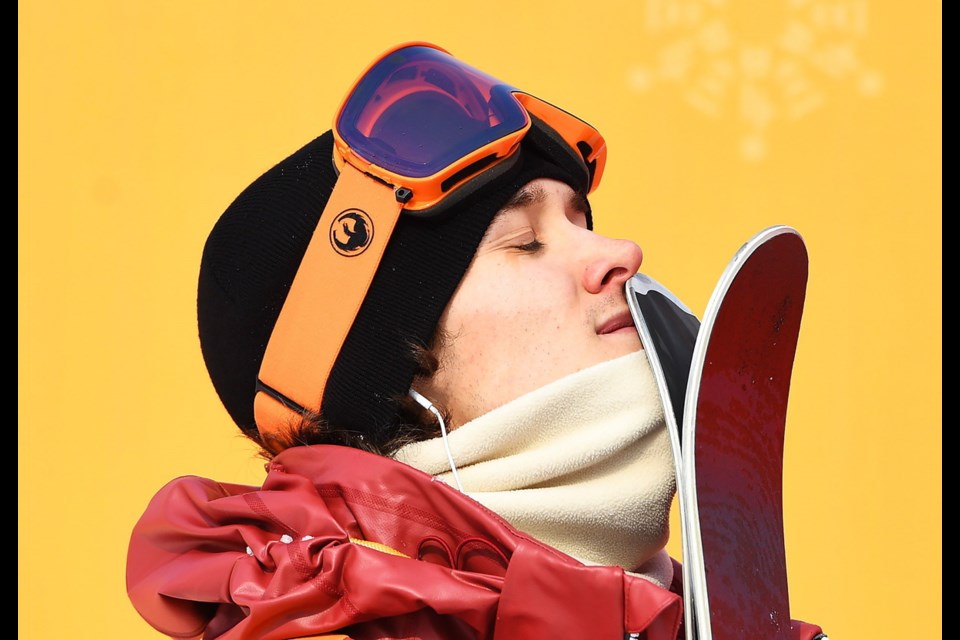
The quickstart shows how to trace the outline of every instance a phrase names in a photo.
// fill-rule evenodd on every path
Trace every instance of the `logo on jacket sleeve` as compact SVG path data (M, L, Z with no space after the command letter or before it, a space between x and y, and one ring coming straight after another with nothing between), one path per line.
M330 228L330 240L333 247L339 254L349 257L360 255L368 248L373 239L374 230L372 220L369 215L358 209L348 209L339 214L333 221Z

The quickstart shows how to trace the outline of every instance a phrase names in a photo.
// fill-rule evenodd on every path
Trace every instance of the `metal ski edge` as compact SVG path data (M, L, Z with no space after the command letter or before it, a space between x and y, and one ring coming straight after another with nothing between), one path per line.
M690 538L687 528L686 508L683 497L682 480L682 461L680 437L680 426L677 422L662 366L647 322L641 311L636 296L655 291L666 296L680 308L691 315L695 315L667 289L648 276L637 273L627 284L627 303L640 337L643 348L654 375L659 391L663 408L666 427L668 431L673 454L680 525L683 585L689 585L692 578L687 560L691 555L693 550L689 548ZM692 616L695 609L693 590L684 587L684 624L688 640L695 640L695 624Z
M793 227L786 225L775 225L762 230L741 246L727 265L717 283L705 309L694 348L684 403L684 416L682 428L683 442L694 443L700 381L703 372L704 362L716 319L729 288L744 265L757 249L774 237L785 234L801 235ZM697 594L693 601L694 610L691 615L696 621L696 629L687 629L687 640L712 640L712 630L710 622L709 594L703 565L701 532L699 524L698 496L693 475L695 471L695 446L689 446L681 462L680 474L684 480L678 483L678 490L683 492L679 502L685 506L680 516L685 520L681 527L689 541L685 543L684 552L690 551L691 555L684 563L685 591L691 590Z

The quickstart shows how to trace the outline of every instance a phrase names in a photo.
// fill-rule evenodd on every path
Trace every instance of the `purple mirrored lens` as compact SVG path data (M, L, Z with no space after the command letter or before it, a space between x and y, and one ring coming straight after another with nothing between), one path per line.
M438 50L422 46L413 46L396 51L377 63L360 81L345 103L336 125L341 136L356 154L373 164L398 174L418 178L434 175L479 148L523 128L528 122L527 113L511 94L514 89Z

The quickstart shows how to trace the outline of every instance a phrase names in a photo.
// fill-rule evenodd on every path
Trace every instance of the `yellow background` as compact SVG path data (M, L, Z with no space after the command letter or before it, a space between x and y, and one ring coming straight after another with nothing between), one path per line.
M468 62L562 106L595 124L609 140L609 167L594 203L599 231L636 240L645 248L644 270L667 285L700 314L724 266L743 241L770 224L793 224L807 241L811 262L808 295L792 388L786 447L785 518L793 616L820 623L834 640L940 637L942 558L941 3L850 0L681 0L594 2L246 2L91 0L83 3L48 0L18 3L18 609L20 638L155 638L125 598L124 563L129 530L154 492L172 477L187 473L256 484L261 465L221 408L201 362L195 327L195 285L201 245L218 214L255 176L328 127L342 93L368 61L395 42L422 39L440 44Z

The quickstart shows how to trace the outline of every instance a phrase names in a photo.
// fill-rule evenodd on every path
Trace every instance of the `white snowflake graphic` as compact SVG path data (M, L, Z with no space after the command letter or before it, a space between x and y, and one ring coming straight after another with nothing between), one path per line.
M767 155L765 134L772 123L795 121L827 104L830 88L838 82L850 83L864 96L877 96L883 89L883 75L864 66L857 57L856 45L867 33L867 0L758 0L750 2L723 0L646 0L646 31L665 41L651 66L638 65L629 70L628 84L639 93L665 82L676 86L687 103L710 118L735 116L744 128L739 151L745 160L758 161Z

